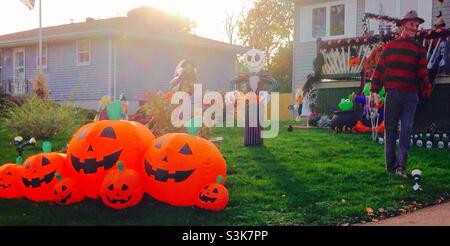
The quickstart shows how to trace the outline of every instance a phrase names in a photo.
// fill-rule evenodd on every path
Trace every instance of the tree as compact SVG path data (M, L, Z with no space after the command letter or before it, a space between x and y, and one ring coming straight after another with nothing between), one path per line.
M267 61L269 65L272 61L272 58L274 54L280 47L292 41L294 21L293 13L294 5L293 1L267 0L255 0L253 8L249 10L244 19L239 22L239 37L241 40L243 45L263 50L268 58Z
M134 19L134 21L140 22L147 23L153 27L151 28L169 30L171 31L185 33L190 33L196 27L196 23L192 20L188 18L177 15L173 15L152 7L143 6L143 7L136 8L128 11L127 16Z
M269 73L278 81L278 87L274 89L279 92L292 92L292 75L293 53L293 41L292 41L280 47L275 54L272 60L272 62L268 68Z

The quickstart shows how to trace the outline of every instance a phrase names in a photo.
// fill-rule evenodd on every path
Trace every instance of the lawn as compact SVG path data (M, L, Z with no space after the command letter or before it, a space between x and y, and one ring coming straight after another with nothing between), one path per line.
M400 209L413 209L421 204L426 205L433 204L441 196L447 198L450 191L450 166L449 151L435 148L430 150L422 148L413 147L408 166L408 172L417 167L423 171L423 192L415 193L411 187L412 180L389 175L385 171L383 161L383 147L371 141L371 135L341 134L335 135L328 130L310 129L296 129L289 133L284 126L291 122L281 122L280 136L273 139L265 139L264 147L243 147L243 128L227 128L213 129L214 136L224 136L224 141L220 144L220 148L227 162L227 180L226 185L230 194L230 200L226 210L219 212L212 212L193 207L175 207L161 203L146 195L138 206L122 211L113 210L105 206L98 200L86 200L79 204L68 206L61 206L47 202L35 203L24 199L12 200L0 199L0 225L337 225L371 219L366 214L366 208L372 208L377 215L380 208L389 213L398 214ZM0 163L12 162L16 156L11 139L12 135L0 124ZM71 136L60 136L51 140L55 149L63 149ZM26 152L27 156L40 151L37 147Z

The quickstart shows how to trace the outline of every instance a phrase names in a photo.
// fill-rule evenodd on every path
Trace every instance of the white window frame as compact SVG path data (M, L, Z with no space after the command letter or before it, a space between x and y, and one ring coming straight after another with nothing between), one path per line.
M300 26L299 38L300 42L312 42L316 40L312 35L312 17L313 9L326 7L326 35L320 39L324 40L347 38L356 37L356 30L357 24L357 0L340 0L338 1L334 1L323 3L304 6L300 7L300 23L298 23ZM341 5L342 3L345 7L344 34L342 35L330 36L330 20L331 16L330 12L332 6Z
M47 69L48 57L48 45L46 44L42 44L42 55L43 59L45 56L45 63L42 64L42 69ZM39 69L39 44L36 48L36 69Z
M77 66L83 66L90 65L91 63L92 58L91 45L91 40L89 39L85 39L81 40L77 40L76 43L76 62ZM79 58L80 57L79 54L81 53L79 49L79 44L82 42L88 42L88 47L89 61L85 62L81 62Z
M417 0L417 12L419 16L425 20L425 23L421 24L419 28L428 29L432 28L433 15L432 10L433 12L433 0ZM365 2L365 12L368 13L379 14L380 10L380 0L370 0ZM369 20L370 25L369 26L369 31L373 31L375 34L379 34L379 21ZM400 18L405 13L400 13L401 0L389 0L395 2L396 9L395 10L396 16L390 16L396 18Z

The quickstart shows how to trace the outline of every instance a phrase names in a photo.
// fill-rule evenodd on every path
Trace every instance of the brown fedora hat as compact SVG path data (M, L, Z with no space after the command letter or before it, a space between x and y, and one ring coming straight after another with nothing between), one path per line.
M419 17L418 16L417 12L414 10L410 10L404 14L400 20L400 24L402 24L406 21L411 20L417 20L421 24L425 22L425 20Z

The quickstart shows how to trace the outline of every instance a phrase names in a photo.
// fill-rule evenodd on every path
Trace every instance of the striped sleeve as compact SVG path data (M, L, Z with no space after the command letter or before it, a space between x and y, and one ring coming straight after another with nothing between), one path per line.
M423 98L429 97L431 93L431 90L432 86L429 79L427 66L426 53L424 48L420 48L419 68L417 76L420 82L419 87L420 85L420 90Z
M385 50L387 49L384 49L378 60L377 64L372 76L371 81L371 86L370 91L378 93L381 89L383 86L384 78L385 60Z

